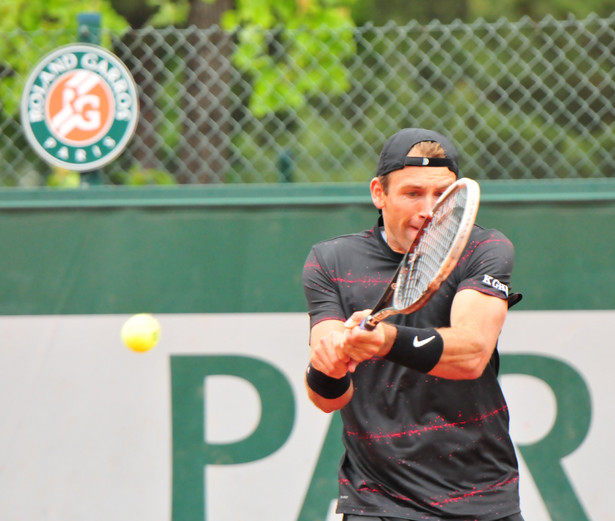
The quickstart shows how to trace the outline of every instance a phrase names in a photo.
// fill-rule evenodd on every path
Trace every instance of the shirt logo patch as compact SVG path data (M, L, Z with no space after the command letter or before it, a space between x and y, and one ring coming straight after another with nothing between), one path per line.
M502 283L497 279L489 275L485 274L483 277L482 284L492 287L497 290L501 291L503 293L508 297L509 293L509 289L508 286Z

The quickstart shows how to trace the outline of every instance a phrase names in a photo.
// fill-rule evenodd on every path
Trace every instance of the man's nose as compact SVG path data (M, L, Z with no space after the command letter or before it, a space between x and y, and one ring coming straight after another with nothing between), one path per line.
M421 203L421 207L419 211L419 215L424 219L430 214L433 207L437 199L434 195L430 195L428 194L422 199Z

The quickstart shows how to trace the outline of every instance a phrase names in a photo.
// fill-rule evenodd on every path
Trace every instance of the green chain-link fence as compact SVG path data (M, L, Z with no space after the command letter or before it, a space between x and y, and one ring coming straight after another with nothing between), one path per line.
M615 144L615 78L615 16L610 18L554 19L443 24L439 23L357 27L340 67L343 71L337 92L313 94L295 108L257 114L249 108L254 105L254 77L243 72L234 59L237 37L217 29L143 29L115 35L103 32L112 49L129 67L139 87L141 114L136 135L120 158L102 169L103 183L121 183L134 172L182 183L356 182L371 179L383 141L398 128L413 126L431 127L451 136L460 149L462 174L479 179L615 178L612 154ZM0 116L0 186L37 186L46 184L53 169L37 158L22 134L18 106L25 77L18 75L11 63L20 57L0 58L1 111ZM40 57L60 45L77 41L74 33L0 33L0 39L18 41L39 52ZM293 59L284 42L274 32L267 34L270 55L279 63ZM317 70L325 60L336 59L325 42L306 63L290 63L290 67ZM291 35L293 43L302 42L299 30Z

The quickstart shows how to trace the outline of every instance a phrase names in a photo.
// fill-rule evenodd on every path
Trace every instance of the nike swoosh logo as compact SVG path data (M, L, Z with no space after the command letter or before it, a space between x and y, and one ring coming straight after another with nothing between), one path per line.
M417 335L414 337L413 344L414 347L418 348L422 347L427 344L435 338L435 335L432 336L422 340L419 340Z

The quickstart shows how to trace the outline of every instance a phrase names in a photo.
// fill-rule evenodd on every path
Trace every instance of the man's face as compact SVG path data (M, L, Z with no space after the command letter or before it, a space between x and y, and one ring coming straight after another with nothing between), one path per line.
M382 213L388 245L396 252L405 253L416 236L418 231L439 197L456 179L455 174L445 167L423 167L409 166L402 169L388 174L389 180L387 192L385 193L378 176L372 180L370 187L374 204Z

